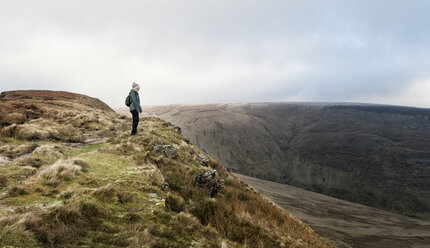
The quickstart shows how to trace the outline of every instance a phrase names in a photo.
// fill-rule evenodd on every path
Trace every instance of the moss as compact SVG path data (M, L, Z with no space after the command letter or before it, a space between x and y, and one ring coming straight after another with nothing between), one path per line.
M127 158L118 157L114 154L98 153L82 153L81 158L85 159L90 166L87 173L93 173L99 176L100 179L105 180L110 180L114 181L119 180L127 176L127 168L131 167L130 162Z
M91 144L73 148L73 149L66 151L65 154L66 157L73 157L77 156L81 154L93 152L105 147L109 147L109 144L103 143L99 143L101 144Z

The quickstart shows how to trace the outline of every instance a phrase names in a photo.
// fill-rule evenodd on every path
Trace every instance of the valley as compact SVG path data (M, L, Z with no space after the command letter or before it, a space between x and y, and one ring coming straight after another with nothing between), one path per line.
M426 218L430 216L430 141L430 110L417 108L383 105L344 103L245 103L235 104L178 105L145 107L144 116L157 116L181 127L183 134L201 149L226 165L231 171L262 179L298 187L315 192L401 214Z
M328 239L339 248L365 248L369 247L388 248L422 248L429 247L430 241L430 220L424 220L408 217L390 212L353 203L286 185L258 179L238 174L234 174L239 178L272 200L276 203L289 211L292 215L296 216L319 233L319 234Z

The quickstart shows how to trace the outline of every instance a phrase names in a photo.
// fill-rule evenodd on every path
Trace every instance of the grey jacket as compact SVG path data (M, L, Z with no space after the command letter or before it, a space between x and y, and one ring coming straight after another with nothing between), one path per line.
M140 105L140 98L138 93L133 89L132 88L129 94L130 94L131 103L129 109L130 111L135 110L139 111L138 112L142 113L142 109Z

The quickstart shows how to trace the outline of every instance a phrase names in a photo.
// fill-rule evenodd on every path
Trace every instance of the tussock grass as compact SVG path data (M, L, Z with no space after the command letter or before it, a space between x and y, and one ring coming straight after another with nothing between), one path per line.
M21 124L27 121L27 118L25 114L24 113L20 113L12 112L5 116L2 122L7 123Z
M44 179L46 184L47 183L49 184L56 183L60 180L68 180L74 175L82 171L86 171L88 167L87 163L81 159L77 158L66 160L60 160L53 164L49 166L42 168L37 175L40 178Z
M51 144L47 144L38 147L33 151L33 155L35 156L44 157L49 157L57 159L63 157L63 155L67 149L64 147L59 145Z
M33 211L27 212L13 215L6 218L0 219L0 244L15 246L24 247L37 247L38 244L35 238L35 233L32 231L34 230L41 234L41 230L38 230L37 225L41 220L40 212ZM32 228L33 230L28 230Z
M83 137L81 132L76 128L69 124L58 124L57 122L46 120L33 120L23 124L17 126L15 132L15 137L20 139L27 140L56 140L66 142L79 142L83 141Z
M39 168L45 163L42 159L38 158L34 158L30 157L29 158L25 158L19 161L19 165L22 166L30 166L35 168Z
M19 185L15 185L11 186L8 192L8 195L12 197L14 197L22 195L27 195L33 192L32 188L25 184L17 184Z
M133 200L133 194L130 193L110 183L100 188L99 188L93 192L93 195L99 199L103 201L112 201L122 203L132 202Z
M27 144L7 144L0 147L0 154L4 154L7 157L12 159L28 153L30 153L35 150L38 146L38 145L33 143L29 143Z
M83 196L71 198L66 204L56 207L46 213L42 209L34 207L29 209L25 209L22 213L17 213L9 217L4 218L0 220L0 226L3 237L0 232L0 244L16 246L20 244L26 246L30 244L39 244L32 247L38 246L41 244L46 247L57 247L61 244L75 242L82 240L82 235L87 231L97 229L97 225L108 215L107 210L96 201L90 198Z
M65 157L66 151L67 153L70 149L70 148L55 144L43 144L36 148L29 157L26 157L20 160L19 163L22 166L28 165L36 168L40 168L41 166L51 164L60 159Z
M17 124L13 124L8 126L7 126L1 129L0 130L0 134L3 136L9 137L13 137L16 132L16 130Z
M61 183L61 181L67 181L71 180L73 176L82 172L86 172L88 169L88 164L83 160L79 158L72 158L65 160L59 160L53 164L42 167L38 170L35 168L28 166L24 166L28 173L27 177L29 177L23 181L20 181L9 188L8 192L8 196L12 197L16 197L22 195L28 195L40 190L40 185L53 186L55 187Z
M0 175L0 188L8 186L7 185L8 180L6 176L2 175Z
M166 199L165 201L166 209L176 212L181 212L185 210L185 203L184 199L180 196L172 194L168 194Z

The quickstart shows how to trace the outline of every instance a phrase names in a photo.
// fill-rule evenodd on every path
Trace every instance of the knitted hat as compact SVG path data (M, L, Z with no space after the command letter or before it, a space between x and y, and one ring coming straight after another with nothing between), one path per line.
M140 89L140 88L139 84L138 84L134 82L133 81L132 88L134 89L138 89L136 90Z

